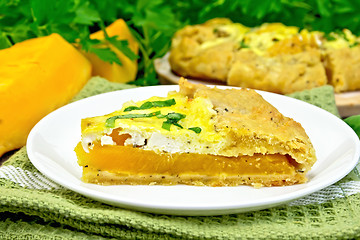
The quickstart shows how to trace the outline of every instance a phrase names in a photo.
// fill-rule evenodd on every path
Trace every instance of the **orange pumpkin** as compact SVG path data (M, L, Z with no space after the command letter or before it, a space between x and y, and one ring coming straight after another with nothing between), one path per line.
M84 52L84 55L89 59L93 66L92 75L95 76L100 76L110 81L114 82L118 82L125 83L134 80L136 76L138 68L137 61L135 60L131 60L115 47L107 42L103 44L108 47L113 51L114 51L120 60L122 65L115 63L111 63L103 61L99 57L92 53ZM109 37L118 36L118 40L127 40L129 48L136 54L138 54L138 44L132 35L127 25L123 19L119 19L115 21L105 29ZM104 35L103 31L99 31L90 35L90 39L97 39L101 40L104 39Z
M28 135L33 126L42 118L49 113L57 108L66 104L77 94L91 76L91 64L84 56L58 34L52 34L48 36L36 38L28 40L18 43L11 47L0 51L0 156L6 152L24 146Z

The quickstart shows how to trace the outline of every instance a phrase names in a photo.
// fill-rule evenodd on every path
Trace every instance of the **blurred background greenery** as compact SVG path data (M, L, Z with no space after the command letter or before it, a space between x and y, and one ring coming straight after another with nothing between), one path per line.
M198 24L215 17L227 17L235 22L239 22L250 27L259 25L264 22L281 22L287 25L291 25L309 29L327 32L349 28L355 35L360 35L360 1L354 0L311 0L307 1L291 0L212 0L208 1L196 0L117 0L61 0L57 1L47 0L0 0L0 48L6 48L18 42L35 37L48 35L54 32L58 33L71 43L78 39L85 45L98 44L90 41L89 34L102 28L119 18L123 18L132 30L140 45L139 72L135 83L139 85L153 85L158 83L154 69L153 60L164 55L169 50L171 38L175 31L187 24ZM106 59L107 55L102 57Z

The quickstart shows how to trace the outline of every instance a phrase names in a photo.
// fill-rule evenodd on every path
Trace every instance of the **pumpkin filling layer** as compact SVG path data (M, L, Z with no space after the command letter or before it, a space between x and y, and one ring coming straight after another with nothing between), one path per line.
M186 179L207 178L210 182L212 177L222 177L226 185L237 185L233 178L243 177L256 183L262 184L262 181L255 181L260 176L264 181L264 176L268 176L272 178L272 185L281 185L276 183L280 179L287 179L287 177L293 177L298 174L302 180L301 173L297 172L292 159L288 156L277 154L267 155L257 154L250 156L229 157L191 153L158 153L129 146L122 146L114 145L102 146L96 143L87 154L79 142L75 150L79 160L79 165L83 167L83 181L95 183L100 181L105 174L109 181L104 183L105 185L110 184L115 181L120 184L127 181L126 175L133 177L138 176L140 183L148 183L161 181L162 184L176 184L183 183L182 180ZM113 174L113 178L109 178L109 174ZM93 174L96 170L99 174ZM283 186L285 181L281 181ZM178 175L182 175L181 179Z

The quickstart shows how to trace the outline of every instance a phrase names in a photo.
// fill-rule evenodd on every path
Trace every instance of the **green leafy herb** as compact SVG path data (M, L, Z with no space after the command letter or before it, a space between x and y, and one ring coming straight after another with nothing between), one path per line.
M108 48L101 48L93 47L93 46L89 48L89 52L95 53L101 60L106 61L112 63L116 63L120 65L122 65L121 61L119 59L115 53Z
M104 47L103 42L109 42L123 53L131 60L139 58L128 47L127 41L123 40L119 40L114 37L110 37L105 33L105 39L101 41L90 39L90 33L101 29L104 24L102 18L107 16L101 16L96 1L86 0L47 1L45 0L25 0L23 1L0 1L0 28L2 31L0 34L0 49L7 47L30 38L46 36L52 33L57 33L61 35L70 43L76 43L85 51L94 53L101 59L107 62L121 64L121 62L117 55L108 47ZM114 18L107 22L111 23L117 18Z
M345 31L342 31L338 29L334 31L336 32L336 33L345 40L349 42L349 40L344 32Z
M163 124L163 128L167 130L171 130L170 129L171 124L176 126L182 129L184 128L178 123L181 119L182 119L186 117L186 115L178 113L172 112L174 113L169 113L166 115L166 119L167 119Z
M343 120L355 131L355 132L360 139L360 115L355 115L350 117L349 117Z
M126 112L134 110L141 110L153 108L158 107L168 107L176 104L176 103L175 99L167 99L169 100L159 101L154 101L150 102L150 101L143 103L140 107L134 106L130 106L124 109L124 112Z
M167 129L165 130L170 130L171 125L174 125L182 129L183 128L178 122L186 117L186 115L178 113L173 112L166 115L161 114L160 110L152 113L144 114L132 114L118 115L111 117L106 120L105 125L108 128L114 128L115 126L115 120L120 119L124 119L145 118L156 117L160 119L165 117L166 121L163 122L162 128Z
M359 45L359 41L358 43L357 41L349 45L350 49L351 48L355 47Z
M164 123L163 121L162 128L169 131L170 131L171 125L173 125L169 122L165 121Z
M118 49L126 56L131 60L135 60L139 58L128 46L128 41L126 40L117 40L117 38L115 35L114 37L110 37L106 38L110 43Z
M139 64L140 71L137 79L133 83L137 85L155 85L159 83L154 66L154 59L164 56L169 49L171 44L171 39L176 30L183 26L184 24L179 18L176 8L176 2L161 0L139 0L135 2L128 0L128 6L126 9L126 13L131 15L131 19L128 24L134 26L132 32L139 44L139 48L141 55L141 61Z
M337 39L336 37L338 37L342 38L348 42L349 42L349 40L345 33L344 32L344 31L337 29L334 31L329 33L325 33L324 37L329 41L333 41Z
M193 131L198 134L203 130L199 127L191 127L193 128L188 128L188 129Z
M107 128L111 128L115 127L115 120L120 119L125 119L142 118L147 118L154 117L161 114L160 111L156 111L158 112L154 112L146 114L133 114L119 115L111 117L107 119L105 125Z
M329 41L335 41L336 39L333 35L332 33L325 33L324 36L325 39Z
M240 48L249 48L249 47L244 41L243 39L240 43Z

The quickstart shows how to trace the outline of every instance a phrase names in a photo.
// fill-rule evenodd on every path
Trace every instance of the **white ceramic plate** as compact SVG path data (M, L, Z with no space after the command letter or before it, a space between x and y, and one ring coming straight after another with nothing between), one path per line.
M126 208L142 211L157 213L181 215L210 215L235 213L272 207L301 197L321 189L334 183L342 178L353 169L359 158L359 141L354 131L341 120L326 111L301 101L280 95L258 91L264 98L276 107L285 115L293 118L302 124L310 138L316 150L318 160L308 175L309 183L283 187L267 187L256 189L248 186L230 187L200 187L179 185L175 186L102 186L84 183L80 179L83 170L78 166L76 156L73 150L81 137L80 122L82 118L106 114L119 109L126 100L141 100L155 95L166 96L168 91L177 90L179 86L156 86L118 91L99 95L78 101L65 106L53 112L44 118L32 129L27 142L27 149L30 160L37 169L49 178L61 185L76 192L105 203Z

